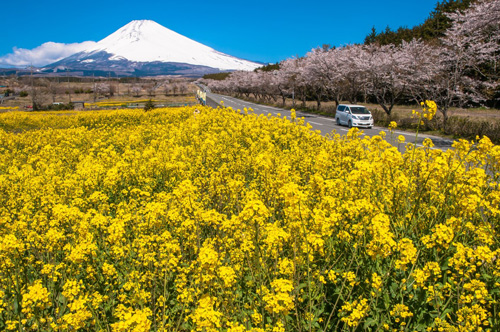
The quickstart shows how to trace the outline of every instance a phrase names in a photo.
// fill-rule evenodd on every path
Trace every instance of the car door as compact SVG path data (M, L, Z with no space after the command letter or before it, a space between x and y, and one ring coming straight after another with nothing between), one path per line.
M336 113L336 117L339 121L340 125L341 124L343 123L342 116L344 112L342 111L344 111L344 107L343 105L339 105L337 108Z
M347 125L349 120L350 110L348 106L346 106L343 113L343 117L342 122L343 124Z
M341 119L340 117L341 124L345 125L347 123L346 120L346 113L348 108L345 106L343 106L341 114Z

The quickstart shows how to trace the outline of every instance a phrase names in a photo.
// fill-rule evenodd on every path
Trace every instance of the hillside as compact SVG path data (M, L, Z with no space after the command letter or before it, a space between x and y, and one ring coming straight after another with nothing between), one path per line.
M403 41L410 41L415 38L427 41L442 37L445 31L450 27L451 23L450 19L445 15L454 12L458 10L462 11L470 7L471 4L478 0L445 0L445 1L437 3L435 9L430 13L428 18L421 24L411 28L405 27L400 27L394 30L387 26L384 31L378 32L373 27L371 32L366 37L364 43L367 44L377 43L383 45L393 44L398 45Z

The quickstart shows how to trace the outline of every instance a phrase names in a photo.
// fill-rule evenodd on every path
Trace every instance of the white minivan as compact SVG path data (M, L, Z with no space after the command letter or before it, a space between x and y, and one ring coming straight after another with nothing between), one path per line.
M361 127L372 128L374 123L373 118L370 112L366 107L359 105L339 104L337 108L335 117L337 125L346 125L349 127Z

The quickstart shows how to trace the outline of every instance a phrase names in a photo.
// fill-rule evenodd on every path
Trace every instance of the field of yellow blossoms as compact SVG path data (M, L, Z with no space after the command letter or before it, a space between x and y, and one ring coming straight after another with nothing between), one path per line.
M229 331L234 332L337 331L498 331L500 327L500 241L500 148L484 138L476 142L458 141L446 152L432 149L429 141L416 149L409 143L403 155L379 136L363 138L357 128L344 135L321 136L297 118L255 116L252 112L199 106L149 111L126 110L56 114L40 114L16 112L0 114L0 331Z

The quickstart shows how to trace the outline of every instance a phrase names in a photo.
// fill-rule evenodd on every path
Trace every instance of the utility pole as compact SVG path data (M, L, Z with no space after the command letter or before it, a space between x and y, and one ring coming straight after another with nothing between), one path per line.
M107 82L109 89L109 97L113 96L112 95L112 87L110 77L110 71L108 71L108 82Z
M33 78L33 66L31 62L30 69L31 92L32 106L32 110L37 110L36 100L35 95L34 85Z
M93 80L92 78L93 86L93 94L94 104L96 101L96 90L95 77L95 73L93 73Z
M67 77L67 81L68 87L67 86L68 92L69 103L71 103L71 98L70 83L70 79L69 75L68 68L66 68Z

